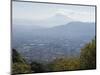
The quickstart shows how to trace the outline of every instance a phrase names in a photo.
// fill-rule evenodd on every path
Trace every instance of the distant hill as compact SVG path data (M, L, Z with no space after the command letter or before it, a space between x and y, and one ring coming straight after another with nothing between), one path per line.
M57 26L50 28L39 30L35 32L35 31L34 30L33 36L34 34L35 33L39 34L37 35L41 37L43 36L46 37L53 37L51 38L55 37L59 37L72 38L76 38L83 37L81 38L88 37L89 38L94 36L95 34L95 23L81 22L70 22L70 23L58 26Z
M63 14L58 13L56 14L51 16L45 19L39 20L35 20L29 21L31 20L25 20L19 19L13 20L13 24L15 25L16 23L16 25L25 26L31 26L35 29L36 27L36 30L39 26L39 28L42 27L46 28L47 26L47 28L61 25L66 24L70 22L75 21L73 19L68 16L63 15Z
M67 37L71 38L80 37L86 37L84 36L89 37L91 37L95 35L95 23L81 22L70 22L70 23L58 26L57 26L50 28L44 28L36 26L32 25L34 26L31 25L27 26L29 25L22 26L24 25L15 25L14 27L14 24L12 29L13 33L13 37L17 38L15 37L17 37L21 38L19 37L24 37L24 38L37 36L42 37L61 37L61 36L66 38Z
M24 25L20 31L16 26L14 31L13 29L12 41L13 39L12 44L14 46L11 46L18 49L21 54L27 58L25 59L28 59L30 61L33 59L41 61L49 61L56 58L62 56L60 57L69 56L75 56L79 55L80 51L80 48L82 48L82 46L90 41L95 37L95 23L79 22L70 22L70 23L58 26L57 26L50 28L43 28L37 29L33 30L35 29L31 29L30 28L30 26L26 28L25 27ZM28 28L29 30L28 31L23 29L27 29ZM15 31L16 29L16 33ZM31 27L32 28L32 25Z
M55 28L51 28L52 32L57 32L65 35L69 35L70 37L70 35L75 36L80 36L81 38L81 35L85 35L90 36L88 35L92 36L95 35L95 24L94 23L82 22L71 22L69 23L64 25L53 27ZM60 34L59 33L59 35L60 35Z

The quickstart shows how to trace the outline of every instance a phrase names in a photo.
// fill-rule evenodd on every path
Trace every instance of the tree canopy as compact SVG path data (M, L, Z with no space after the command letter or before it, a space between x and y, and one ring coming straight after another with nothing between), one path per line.
M12 62L13 60L12 65L12 73L15 74L23 73L27 73L31 72L30 65L26 62L24 58L22 58L20 54L14 49L12 51Z
M93 41L85 45L85 47L81 49L81 53L80 58L81 68L84 69L95 69L96 67L96 40L94 39L95 40L91 40Z
M79 57L63 57L57 58L51 62L48 62L48 64L46 63L41 63L38 61L39 62L32 60L34 61L30 63L30 64L26 62L26 60L15 50L17 49L13 49L12 52L12 62L13 60L12 65L12 73L14 74L29 73L35 73L48 72L61 71L65 71L80 70L91 69L95 69L96 67L96 41L94 38L91 42L87 43L84 47L79 50L81 50L80 55Z

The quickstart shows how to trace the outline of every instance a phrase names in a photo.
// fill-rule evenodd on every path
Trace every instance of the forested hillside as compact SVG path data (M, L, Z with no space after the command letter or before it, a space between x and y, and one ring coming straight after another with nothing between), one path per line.
M27 62L26 61L14 48L12 51L12 62L13 60L12 65L12 72L13 74L26 73L35 73L48 72L63 71L69 71L78 70L91 69L95 69L96 67L96 41L94 38L92 41L88 43L82 48L81 49L80 55L79 57L75 57L67 58L69 57L62 58L64 57L57 58L51 62L47 63L40 63L36 61L33 60L31 63Z

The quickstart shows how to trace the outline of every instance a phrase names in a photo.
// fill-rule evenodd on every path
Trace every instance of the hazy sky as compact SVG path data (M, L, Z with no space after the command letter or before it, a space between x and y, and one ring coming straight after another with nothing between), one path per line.
M69 17L73 19L74 20L86 22L95 22L95 7L91 6L81 6L71 5L67 5L51 4L39 3L23 2L13 2L13 9L12 7L13 13L13 21L16 20L21 20L30 21L34 21L45 20L57 14L61 14L67 17Z

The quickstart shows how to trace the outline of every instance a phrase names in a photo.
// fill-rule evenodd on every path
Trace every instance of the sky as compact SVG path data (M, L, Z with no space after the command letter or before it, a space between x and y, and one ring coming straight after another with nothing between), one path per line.
M13 13L12 17L13 21L14 22L18 20L23 21L41 21L46 20L56 15L56 14L60 14L65 16L66 18L68 17L72 19L72 21L76 21L89 22L95 22L95 7L93 6L85 6L73 5L69 5L65 4L67 5L55 4L51 4L41 3L25 2L19 2L13 1L12 6L13 6L12 9L12 15Z

